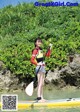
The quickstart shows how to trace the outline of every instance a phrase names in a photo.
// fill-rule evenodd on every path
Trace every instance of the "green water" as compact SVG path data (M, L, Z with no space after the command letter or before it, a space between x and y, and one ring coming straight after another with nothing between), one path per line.
M19 111L17 111L17 112L80 112L80 108L54 108L54 109L47 109L47 108L42 108L42 109L19 110ZM11 111L11 112L16 112L16 111ZM2 112L5 112L5 111L2 111ZM8 112L6 111L6 112ZM1 111L0 111L1 112Z
M41 108L43 109L39 109L27 110L17 111L20 112L80 112L80 108L57 108L51 109Z
M53 87L51 91L50 87L48 90L48 87L45 87L44 90L44 98L48 100L65 99L63 98L80 98L80 89L77 89L73 87L69 87L62 89L60 89ZM38 108L27 110L28 109L24 110L19 110L16 112L80 112L80 108L79 107L71 108L49 108L41 107L43 108L40 108L36 109ZM23 91L17 91L12 93L11 91L9 94L17 94L18 95L18 99L19 101L22 100L22 101L33 100L36 98L36 90L34 90L34 92L33 96L30 97L26 95L27 94ZM7 93L5 92L4 92L5 95ZM4 94L2 93L0 93L0 94Z
M54 100L58 99L71 98L80 98L80 89L77 89L73 87L70 87L62 89L55 88L55 87L51 90L46 87L44 89L44 98L48 100ZM36 95L37 91L35 89L33 96L30 97L26 95L27 94L23 91L24 92L17 92L19 100L23 100L21 101L26 100L34 100L36 98L37 94Z

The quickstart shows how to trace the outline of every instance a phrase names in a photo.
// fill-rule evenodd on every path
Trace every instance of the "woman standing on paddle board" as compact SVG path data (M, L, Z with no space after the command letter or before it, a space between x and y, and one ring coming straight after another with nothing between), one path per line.
M39 38L36 39L34 45L35 43L35 47L32 53L31 62L32 64L36 65L36 69L35 69L38 81L38 85L37 96L37 100L40 102L45 102L45 99L43 97L43 89L45 74L46 73L45 69L44 56L45 56L49 57L51 53L51 48L52 46L49 47L45 55L43 55L43 52L41 47L42 43L42 40Z

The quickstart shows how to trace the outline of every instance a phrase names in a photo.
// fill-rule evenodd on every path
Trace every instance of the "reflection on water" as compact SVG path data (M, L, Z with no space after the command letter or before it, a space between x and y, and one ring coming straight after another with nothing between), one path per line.
M80 89L77 89L73 87L69 87L61 89L60 89L53 87L52 90L48 89L47 85L44 89L44 98L48 100L54 100L58 99L71 98L80 98ZM26 95L27 94L23 91L24 92L17 92L19 99L19 100L23 100L21 101L26 100L24 101L30 100L34 100L35 99L37 95L35 94L37 93L35 89L34 92L33 96L30 97Z
M71 98L80 98L80 89L76 89L75 87L69 87L69 86L65 88L61 89L60 89L53 87L50 88L50 87L45 86L44 89L44 98L48 100L54 100L58 99ZM9 93L6 92L4 92L5 95L7 93L8 95L8 93L11 94L18 94L18 99L23 101L34 100L36 98L37 94L36 95L37 91L38 90L34 90L34 92L32 96L30 97L26 95L25 91L8 92ZM1 94L2 94L4 93L0 93Z
M46 87L44 89L44 98L48 100L54 100L58 99L71 98L80 98L80 89L77 89L73 87L70 87L62 89L56 89L54 86L51 91L50 88ZM34 90L34 92L33 96L30 97L26 95L26 93L24 91L20 93L21 92L18 92L19 98L19 100L34 100L35 99L37 95L36 96L37 90Z

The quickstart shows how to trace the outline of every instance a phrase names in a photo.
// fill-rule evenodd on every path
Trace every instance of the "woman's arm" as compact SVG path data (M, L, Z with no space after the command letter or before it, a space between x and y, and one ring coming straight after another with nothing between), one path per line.
M46 57L50 57L51 53L51 50L49 48L45 54Z
M31 60L30 60L32 64L37 65L36 56L37 52L38 52L36 48L34 51L33 49Z
M45 54L46 57L50 57L51 54L52 44L50 43L46 53Z

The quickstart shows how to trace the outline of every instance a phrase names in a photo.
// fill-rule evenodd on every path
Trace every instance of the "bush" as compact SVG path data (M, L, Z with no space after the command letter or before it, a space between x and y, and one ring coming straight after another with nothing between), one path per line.
M80 24L79 26L80 20L80 14L79 16L80 9L80 5L76 7L35 7L32 3L30 4L23 3L25 4L19 4L19 5L14 7L12 6L8 6L2 9L0 9L0 60L2 60L5 64L7 68L11 70L14 74L18 75L22 75L22 77L33 77L34 73L34 70L35 66L33 66L30 62L30 61L32 50L34 47L34 45L33 44L36 37L40 37L43 41L44 44L43 49L46 53L47 46L48 46L50 42L54 45L53 46L51 57L47 59L48 58L45 59L47 67L46 69L48 70L50 69L53 71L56 66L60 67L60 68L66 65L68 60L67 57L67 55L71 54L80 53Z

